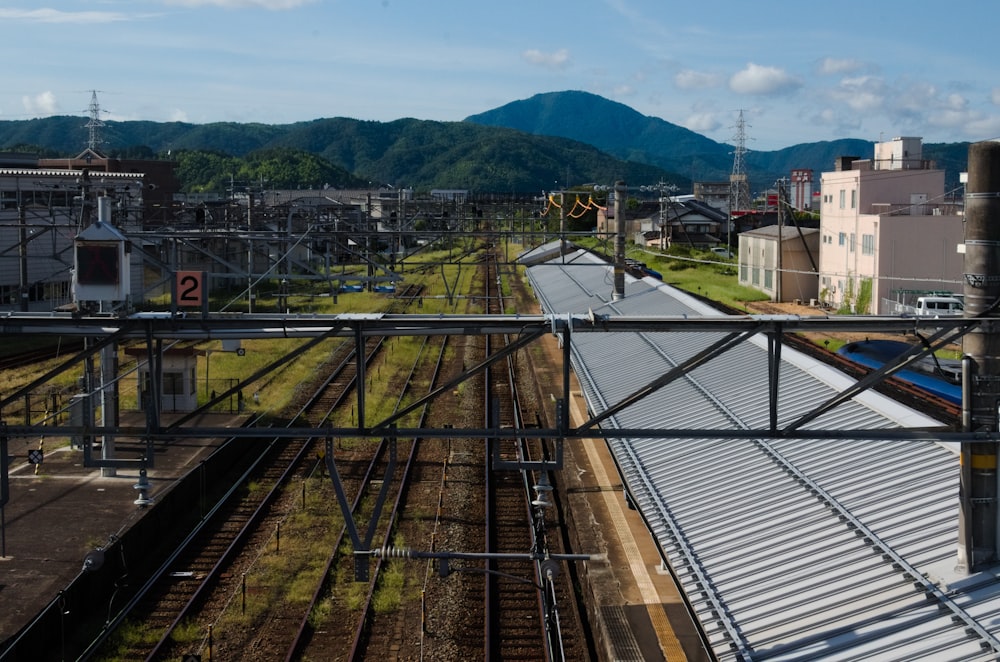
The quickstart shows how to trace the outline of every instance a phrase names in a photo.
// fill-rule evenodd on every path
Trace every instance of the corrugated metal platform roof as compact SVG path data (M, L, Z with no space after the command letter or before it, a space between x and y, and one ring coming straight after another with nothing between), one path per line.
M720 660L994 660L1000 650L1000 584L995 573L957 574L959 460L955 449L932 441L700 439L680 435L672 439L617 438L609 441L628 488L693 607L713 651ZM765 429L769 413L766 341L744 343L603 422L622 429ZM597 414L716 340L711 333L595 333L574 335L572 361L590 410ZM559 261L530 267L527 273L545 312L614 315L719 315L696 299L652 279L626 278L625 297L612 302L613 271L582 250ZM782 353L778 410L781 421L793 421L842 390L851 379L787 347ZM849 429L935 428L941 424L874 392L867 392L811 422L810 429Z

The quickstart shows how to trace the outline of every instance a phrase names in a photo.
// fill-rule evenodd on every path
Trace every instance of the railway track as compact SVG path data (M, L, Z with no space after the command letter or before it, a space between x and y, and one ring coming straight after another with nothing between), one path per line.
M569 660L587 659L587 647L581 638L580 617L564 568L549 558L550 554L562 551L560 537L548 535L548 520L556 499L547 465L537 463L548 459L545 445L538 440L530 441L516 435L488 440L485 480L487 496L486 549L494 557L487 562L484 603L485 619L484 660L524 659ZM511 354L505 361L492 366L487 375L484 408L487 413L486 426L516 431L537 422L538 414L526 416L523 409L520 372L515 357ZM484 286L488 313L504 314L504 281L494 254L486 255ZM486 336L486 354L491 356L496 345L507 346L510 338ZM528 562L514 555L531 554L534 560ZM534 467L530 469L513 470L518 465ZM563 628L564 616L571 626Z
M216 504L114 619L83 656L108 655L109 649L105 645L113 633L127 631L129 621L141 620L143 637L130 637L124 645L121 635L110 642L124 659L169 659L188 651L191 641L177 632L195 622L206 623L204 627L194 627L205 635L197 646L213 647L213 625L229 600L218 596L232 596L236 589L236 577L243 581L248 560L273 539L278 525L286 519L295 502L289 498L289 487L300 483L315 472L318 462L314 439L284 440L275 438L266 445L249 468L221 497ZM293 425L297 420L324 416L341 403L354 385L348 375L356 365L354 349L342 344L337 348L340 358L322 385L289 424ZM367 348L367 361L371 360L378 348L378 339L372 339L373 345Z
M246 603L246 569L268 544L278 545L280 524L289 518L296 500L290 496L293 485L302 484L302 501L305 502L305 483L321 466L323 440L312 438L300 440L272 440L243 475L155 573L84 654L84 659L108 653L110 638L124 659L171 659L192 649L207 649L211 658L214 630L238 589L242 591ZM344 403L357 384L359 362L357 348L342 342L332 352L328 364L333 366L320 386L302 403L288 424L318 424ZM284 647L294 652L305 629L287 628L287 622L296 620L286 608L269 610L266 620L238 642L238 651L275 650L277 640L288 640ZM370 458L367 472L357 476L359 463L343 462L345 484L371 482L386 455L384 441ZM141 618L144 637L129 637L126 645L120 633L132 613ZM369 364L382 348L383 338L368 338L363 346L365 366ZM193 643L178 630L190 630L192 622L203 624L194 628L204 634L200 642ZM339 543L328 557L327 567L332 566ZM219 646L233 645L234 636ZM412 301L420 292L416 291L404 301ZM239 577L243 585L236 584L234 578ZM355 488L359 495L365 491Z
M559 536L548 537L545 509L530 501L547 493L541 473L490 470L490 449L477 440L433 439L365 441L278 438L260 443L259 457L125 607L109 623L81 659L179 659L189 654L211 659L330 659L391 659L401 650L418 650L424 659L590 659L581 634L566 634L564 622L580 629L570 574L544 555L563 551ZM362 363L350 341L335 345L322 369L329 377L306 398L305 390L288 425L322 427L335 411L343 411L358 383L360 365L370 376L372 362L387 369L385 340L368 338ZM469 338L450 350L445 339L423 342L407 375L387 378L402 385L395 409L453 379L469 359L479 361L482 350ZM535 423L525 422L516 391L532 371L512 358L489 369L484 392L505 394L486 409L512 431ZM456 393L422 406L416 426L447 426L450 419L465 425L480 407ZM321 551L300 559L287 550L295 536L298 512L329 522L306 534L321 539ZM510 462L544 458L544 447L513 438L496 441L498 457ZM489 302L490 312L502 312L501 277L495 261L477 266L491 290L469 303ZM297 596L262 577L260 567L274 562L297 570ZM324 458L333 454L350 521L342 519ZM394 308L420 301L421 290L406 288L392 298ZM463 561L466 550L486 550L497 559ZM404 551L411 544L424 550L421 563ZM435 555L441 550L456 550L450 561Z

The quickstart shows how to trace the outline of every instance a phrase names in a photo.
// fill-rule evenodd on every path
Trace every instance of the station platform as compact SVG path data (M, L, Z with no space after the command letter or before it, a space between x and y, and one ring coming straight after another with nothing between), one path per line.
M708 662L711 658L704 649L696 628L672 576L662 565L655 543L640 514L627 506L620 475L603 438L566 442L567 465L563 478L569 484L563 497L571 509L579 553L600 553L605 557L587 562L586 575L593 605L592 616L596 616L602 631L597 639L599 658L627 662L681 661ZM578 386L571 393L570 414L577 426L585 421L586 405Z
M140 493L134 486L139 480L139 469L104 469L83 467L83 450L70 448L67 438L47 437L42 439L10 439L8 453L12 457L9 475L10 499L0 512L0 630L0 646L29 622L80 573L88 553L105 546L144 514L145 508L134 503ZM154 500L222 443L217 439L184 439L155 449L154 466L147 469L148 495ZM193 419L191 426L240 427L246 414L220 414L208 413ZM115 444L115 458L139 460L140 446L134 441L118 437ZM141 426L145 424L144 413L122 413L122 426ZM39 464L28 463L28 453L42 446L44 460ZM162 420L169 425L171 414L163 414Z

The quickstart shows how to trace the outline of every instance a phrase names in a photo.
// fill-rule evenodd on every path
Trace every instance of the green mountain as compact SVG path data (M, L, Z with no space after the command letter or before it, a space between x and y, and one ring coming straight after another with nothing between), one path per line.
M186 190L210 190L237 172L259 172L247 166L247 158L256 153L255 162L266 160L273 171L275 155L305 152L327 161L324 165L298 157L299 169L285 172L288 177L305 170L311 174L300 185L365 183L386 184L424 191L434 188L460 188L477 192L526 194L589 183L611 184L620 178L634 185L669 182L683 192L691 191L691 181L727 181L732 170L734 148L660 119L643 115L628 106L586 92L566 91L541 94L454 122L401 119L385 123L344 118L325 118L283 125L252 123L104 122L101 150L110 155L171 158L194 151L212 153L187 162L181 176ZM747 150L745 162L753 191L763 191L795 168L810 168L818 175L833 168L838 156L872 157L875 145L867 140L845 139L801 144L774 151ZM0 149L23 151L28 144L48 157L80 154L87 142L86 117L59 116L32 120L0 121ZM946 171L946 187L957 188L959 173L967 168L968 143L924 144L924 155Z
M618 158L652 164L673 172L683 173L695 181L726 181L732 171L734 146L717 142L684 128L658 118L642 115L630 107L580 90L539 94L527 99L512 102L498 108L468 117L466 121L487 126L506 127L537 135L553 135L586 142ZM772 186L780 178L789 176L792 169L807 168L815 171L817 182L820 173L833 170L837 158L843 156L873 157L874 142L858 139L840 140L800 144L774 151L747 150L745 164L753 191L759 191ZM924 144L924 156L946 171L946 183L958 182L958 173L966 169L968 143L951 145Z
M732 162L730 146L716 142L692 131L657 118L645 116L625 105L590 93L574 91L538 94L526 100L512 102L490 111L468 117L465 121L487 126L506 127L532 134L563 137L587 143L620 158L654 163L658 161L683 165L688 159L699 158Z
M690 181L654 165L615 158L584 142L555 137L530 135L508 128L487 127L465 122L440 122L405 119L384 123L341 118L329 118L284 125L221 123L204 124L105 121L101 150L110 155L145 152L169 158L195 150L244 159L262 151L270 155L276 150L297 150L316 155L360 181L426 190L434 188L459 188L479 192L528 194L586 183L612 184L619 179L654 183L663 179L683 190L690 188ZM84 118L60 116L34 120L0 122L0 149L20 149L29 144L39 151L68 156L82 152L87 136ZM226 180L237 166L227 159L199 158L195 167L186 168L180 174L186 190L203 190L212 182ZM205 180L212 163L220 170Z

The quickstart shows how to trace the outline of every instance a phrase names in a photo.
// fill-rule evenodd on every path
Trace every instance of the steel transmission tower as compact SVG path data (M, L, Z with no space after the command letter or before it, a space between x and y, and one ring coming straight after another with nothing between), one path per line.
M746 144L746 123L744 117L744 111L740 109L736 129L733 169L730 178L730 214L736 211L745 211L750 209L750 193L745 164Z
M98 146L103 143L103 139L100 134L100 131L106 124L100 119L101 111L97 98L96 90L93 90L91 99L88 110L89 112L89 122L85 125L89 132L88 145L88 149L98 152Z

